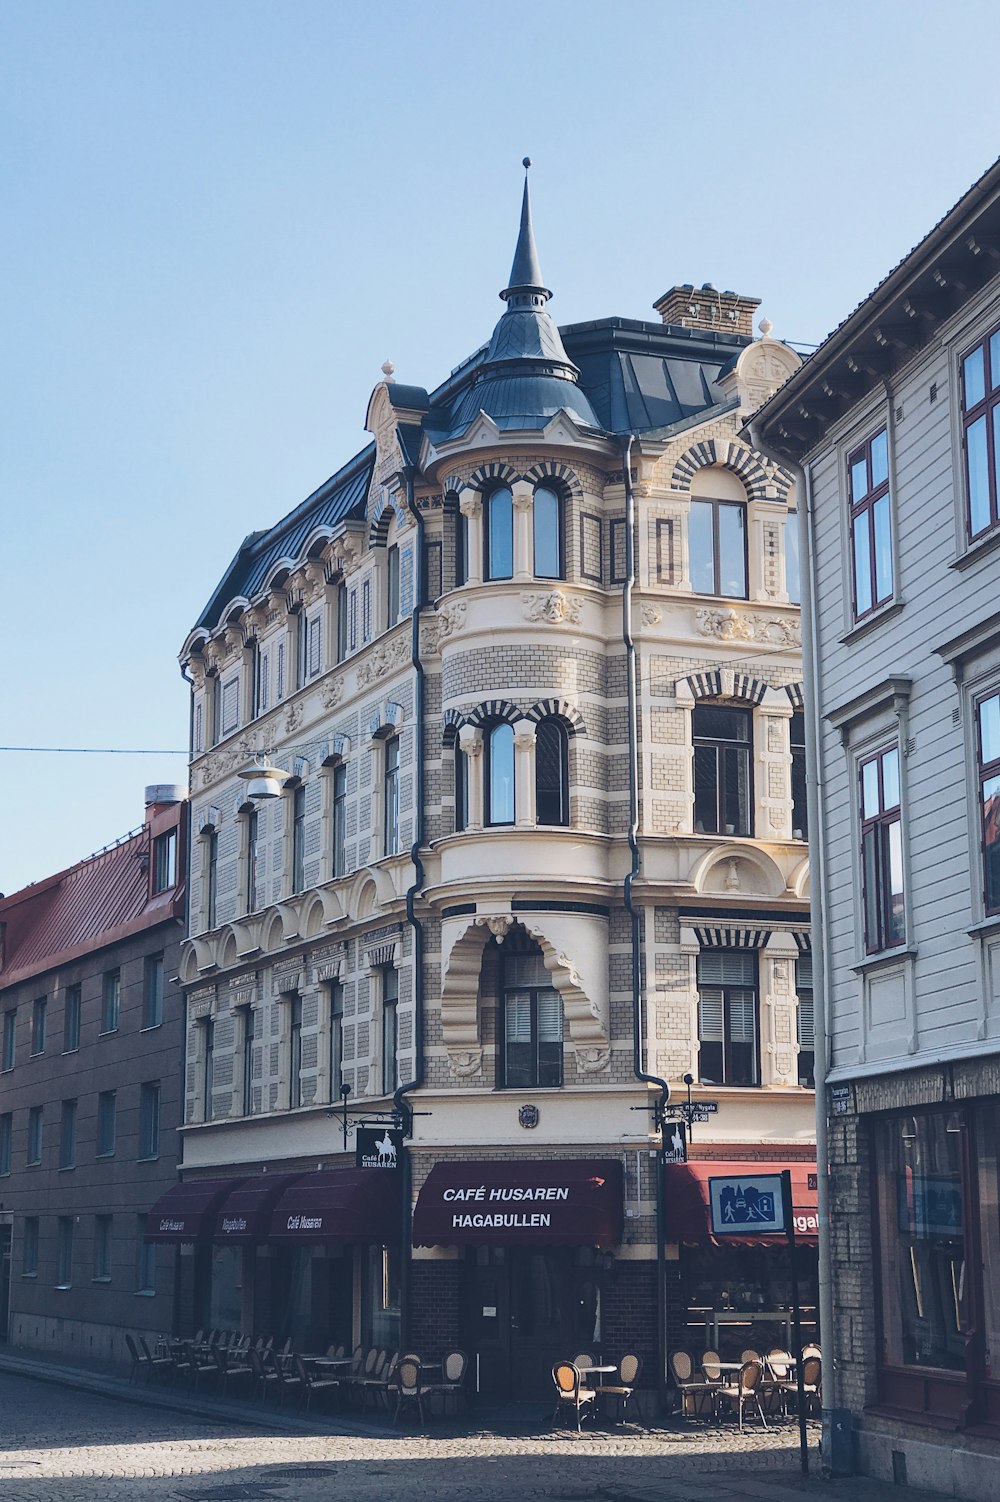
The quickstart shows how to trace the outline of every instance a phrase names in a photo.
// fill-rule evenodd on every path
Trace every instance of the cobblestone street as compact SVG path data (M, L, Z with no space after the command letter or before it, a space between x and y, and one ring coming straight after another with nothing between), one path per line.
M776 1502L819 1496L851 1502L886 1502L901 1490L851 1478L833 1482L799 1476L796 1431L790 1426L740 1435L734 1426L718 1431L697 1426L584 1434L546 1432L515 1437L442 1428L400 1434L375 1425L363 1434L356 1423L337 1434L326 1419L261 1427L212 1412L209 1402L200 1413L180 1413L155 1404L110 1397L0 1371L0 1412L3 1422L0 1493L5 1502L160 1502L268 1502L375 1502L401 1497L448 1502L531 1502L542 1498L578 1502L722 1502L768 1498Z

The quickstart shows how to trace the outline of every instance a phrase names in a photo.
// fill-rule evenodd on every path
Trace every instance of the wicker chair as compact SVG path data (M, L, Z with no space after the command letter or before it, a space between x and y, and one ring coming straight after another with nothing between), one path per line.
M695 1375L694 1363L689 1353L683 1349L670 1353L669 1364L674 1383L680 1398L680 1411L682 1415L702 1417L714 1413L714 1396L718 1385Z
M553 1426L562 1407L570 1407L575 1411L577 1430L581 1432L581 1416L589 1404L594 1404L597 1396L595 1391L584 1386L579 1368L570 1362L560 1362L552 1367L552 1378L556 1388L556 1402L552 1419Z
M720 1389L718 1397L721 1408L728 1404L736 1407L740 1430L742 1433L744 1413L747 1407L755 1407L764 1429L768 1428L761 1399L763 1368L759 1361L747 1361L741 1366L735 1386Z
M469 1360L468 1356L462 1350L454 1350L447 1353L442 1362L442 1377L440 1381L423 1384L421 1389L423 1397L441 1396L443 1411L447 1411L449 1397L454 1397L457 1411L460 1399L464 1398L465 1382Z
M608 1397L613 1398L618 1406L618 1419L623 1422L628 1403L638 1382L642 1367L642 1358L630 1352L621 1358L616 1376L608 1383L604 1383L600 1389L601 1398Z
M396 1397L396 1406L393 1418L396 1423L406 1406L415 1406L422 1426L425 1422L424 1417L420 1376L421 1364L418 1357L407 1355L400 1359L397 1365L393 1385Z

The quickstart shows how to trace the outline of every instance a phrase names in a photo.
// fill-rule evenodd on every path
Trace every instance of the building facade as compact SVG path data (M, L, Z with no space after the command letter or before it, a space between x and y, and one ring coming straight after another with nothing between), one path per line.
M857 1458L865 1471L971 1498L995 1497L1000 1473L1000 1350L997 1119L1000 1078L1000 831L1000 636L996 444L1000 403L1000 167L994 166L760 412L750 428L769 454L801 470L810 521L811 726L819 818L815 841L817 982L828 1062L831 1276L836 1360L825 1375L825 1404L853 1415Z
M183 1028L177 970L183 929L186 810L182 789L149 787L144 826L93 857L0 901L0 1247L4 1277L0 1284L0 1331L12 1344L91 1362L126 1361L125 1331L154 1337L173 1328L174 1289L171 1257L145 1241L145 1213L176 1178Z
M189 1012L182 1195L219 1194L176 1234L182 1283L198 1323L235 1322L302 1338L406 1344L434 1354L456 1341L475 1355L478 1390L487 1399L550 1389L550 1361L570 1348L638 1349L656 1386L668 1343L699 1343L732 1290L746 1288L743 1329L787 1302L788 1269L769 1247L715 1248L696 1209L668 1226L668 1173L698 1178L695 1163L661 1169L657 1108L686 1073L717 1112L697 1128L691 1157L809 1162L814 1158L801 677L790 476L737 439L741 419L800 363L787 345L751 334L752 298L677 286L657 304L662 324L609 319L558 330L548 314L526 192L514 264L494 335L435 391L397 383L389 366L367 405L371 444L280 523L246 541L182 649L193 687L191 922L181 966ZM373 1191L346 1129L352 1113L404 1123L404 1169ZM250 1197L266 1214L231 1213ZM802 1228L815 1237L815 1204Z

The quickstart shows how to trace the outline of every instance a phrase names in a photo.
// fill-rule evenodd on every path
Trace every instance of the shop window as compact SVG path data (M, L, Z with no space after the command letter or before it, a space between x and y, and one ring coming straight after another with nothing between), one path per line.
M747 577L746 506L741 503L710 499L692 499L690 506L689 529L689 553L692 589L695 593L733 598L748 598Z
M119 1025L120 1017L121 987L121 974L119 968L103 974L102 983L101 1033L106 1034L116 1031Z
M1000 460L1000 328L976 344L961 360L962 386L962 410L967 504L966 521L970 542L984 535L998 524L998 482L997 467Z
M1000 913L1000 692L979 700L976 706L978 788L981 827L984 903L986 914Z
M38 1272L39 1226L39 1218L35 1216L29 1216L24 1219L22 1254L22 1277L36 1277Z
M163 1021L164 981L164 956L162 952L144 957L143 1010L143 1028L147 1029L160 1026Z
M792 817L793 839L808 840L808 824L806 778L806 759L804 713L800 710L792 713L790 727Z
M399 977L396 968L388 965L381 970L382 1008L382 1093L388 1095L394 1092L399 1082L398 1061L398 1017Z
M106 1214L95 1215L94 1226L94 1281L111 1281L113 1216Z
M173 888L177 880L177 829L172 829L156 837L153 842L153 889L155 895Z
M305 889L306 800L306 788L300 785L293 790L291 797L291 818L292 822L291 841L292 868L291 873L291 890L293 894Z
M328 988L330 1016L330 1029L329 1044L330 1052L329 1075L330 1082L329 1097L331 1101L338 1101L341 1097L341 1089L344 1082L344 998L343 985L338 981L331 981Z
M502 722L486 728L484 736L485 753L484 766L487 809L487 824L492 825L513 825L515 818L514 756L514 731L510 724Z
M377 1346L392 1350L398 1348L400 1336L400 1255L398 1247L368 1244L364 1249L362 1285L361 1334L363 1344L369 1347Z
M970 1306L964 1229L968 1194L963 1172L964 1117L960 1111L937 1110L892 1117L876 1124L874 1131L883 1365L965 1371Z
M34 1106L29 1109L26 1162L30 1166L38 1165L42 1162L43 1140L43 1106Z
M59 1169L70 1169L75 1167L76 1130L77 1126L77 1101L73 1099L62 1101L61 1115Z
M802 1088L815 1089L814 1058L814 1010L812 972L812 955L804 952L796 961L797 1025L798 1059L798 1083Z
M536 728L535 753L536 819L539 825L569 825L568 737L565 725L557 719L549 718L540 721Z
M383 762L383 855L389 856L397 853L399 848L399 794L400 740L399 736L392 736L384 741Z
M893 576L887 430L883 428L849 455L848 466L854 617L858 621L888 601L893 595Z
M502 1043L500 1066L501 1084L507 1088L556 1087L563 1083L563 1009L561 996L553 986L540 948L519 928L512 929L499 952L500 968L500 1036Z
M73 1249L73 1237L74 1225L73 1218L69 1216L59 1216L57 1222L57 1279L56 1286L61 1289L69 1288L72 1283Z
M137 1252L136 1275L136 1293L148 1296L155 1294L156 1288L156 1280L157 1248L155 1244L144 1242L145 1217L141 1215L136 1217L136 1240Z
M116 1144L116 1091L112 1090L99 1093L98 1098L96 1155L101 1157L114 1155Z
M82 1001L82 986L77 982L66 987L64 1006L64 1028L63 1051L69 1053L79 1050Z
M491 492L485 502L486 524L484 529L485 557L484 577L488 580L510 579L513 574L513 499L511 490L507 487L500 487Z
M16 1054L16 1008L5 1010L3 1023L2 1058L2 1068L4 1072L14 1069Z
M205 1321L207 1327L222 1330L238 1330L244 1325L243 1299L243 1248L238 1245L212 1246L210 1289Z
M563 508L560 496L551 487L541 486L535 489L533 500L533 543L534 575L539 578L558 579L564 577L563 547Z
M869 954L904 944L905 924L899 752L895 745L860 763L861 835L865 949Z
M341 762L334 766L332 796L333 805L332 816L332 873L335 878L347 875L347 765Z
M752 719L749 711L710 704L698 704L692 712L692 730L694 746L694 832L747 836L752 834L752 780L751 775Z
M716 1085L756 1086L760 1084L758 1034L758 957L754 950L703 950L697 961L699 1049L699 1078L702 1083Z
M33 1001L32 1012L30 1052L32 1056L44 1054L46 1041L47 999L42 997Z
M153 1159L158 1157L160 1148L160 1086L158 1082L147 1082L140 1086L140 1130L139 1153L140 1159Z

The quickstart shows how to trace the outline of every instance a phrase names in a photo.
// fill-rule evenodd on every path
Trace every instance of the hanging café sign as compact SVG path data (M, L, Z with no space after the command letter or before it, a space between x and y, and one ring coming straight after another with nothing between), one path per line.
M414 1245L498 1245L527 1244L613 1246L620 1240L622 1211L622 1170L618 1160L499 1161L495 1162L440 1162L435 1164L420 1190L414 1212L413 1235Z

